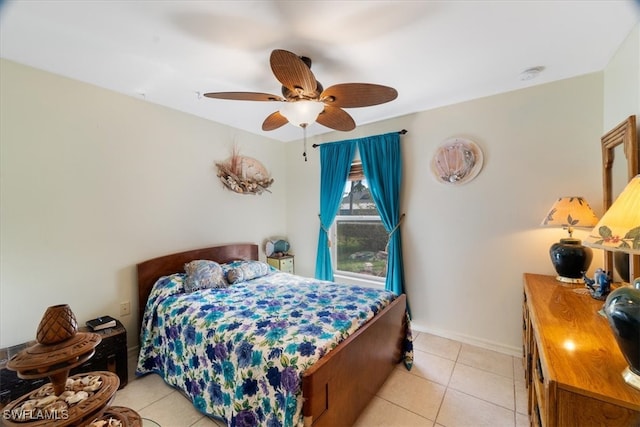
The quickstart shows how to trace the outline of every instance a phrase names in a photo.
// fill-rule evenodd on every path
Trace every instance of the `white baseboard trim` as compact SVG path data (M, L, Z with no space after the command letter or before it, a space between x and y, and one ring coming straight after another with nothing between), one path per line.
M472 345L497 352L515 357L522 357L523 355L521 347L515 347L506 345L488 340L481 339L463 334L454 333L454 332L425 327L422 325L418 325L412 322L411 327L413 331L426 333Z

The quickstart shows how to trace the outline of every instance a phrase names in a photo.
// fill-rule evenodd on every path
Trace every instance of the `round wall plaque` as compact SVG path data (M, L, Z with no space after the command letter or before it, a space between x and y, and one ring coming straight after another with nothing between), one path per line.
M447 140L437 148L431 162L431 169L437 181L446 184L460 185L470 181L477 176L481 169L483 164L483 155L481 150L477 144L470 140L463 138L452 138Z

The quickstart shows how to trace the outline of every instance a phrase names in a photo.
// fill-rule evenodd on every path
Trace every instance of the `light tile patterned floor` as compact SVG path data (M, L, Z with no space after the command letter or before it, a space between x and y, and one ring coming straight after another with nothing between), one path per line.
M409 372L401 364L397 367L357 421L355 427L472 427L481 426L504 427L522 427L530 425L527 414L527 397L521 359L425 333L414 333L415 365ZM168 427L208 427L225 426L219 421L210 419L198 412L181 393L166 385L158 375L153 374L135 379L133 375L136 361L130 360L130 383L117 393L113 405L127 406L137 411L146 420L144 425Z

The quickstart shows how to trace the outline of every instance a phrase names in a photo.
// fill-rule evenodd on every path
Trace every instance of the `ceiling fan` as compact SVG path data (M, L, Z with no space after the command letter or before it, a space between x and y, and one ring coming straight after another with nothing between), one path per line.
M311 60L306 57L300 57L289 51L277 49L270 54L270 63L273 74L282 85L282 96L267 93L249 92L220 92L204 93L205 97L220 99L250 101L277 101L282 103L281 107L265 119L261 130L268 131L274 130L289 122L306 130L307 126L315 121L331 129L342 131L350 131L356 127L353 118L342 108L351 108L371 106L388 102L397 98L397 91L390 87L366 83L347 83L334 85L326 89L315 78L311 70Z

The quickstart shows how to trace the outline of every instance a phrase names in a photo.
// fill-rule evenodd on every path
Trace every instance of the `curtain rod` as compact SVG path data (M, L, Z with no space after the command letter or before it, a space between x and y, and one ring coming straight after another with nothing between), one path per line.
M398 131L398 135L399 134L403 135L409 132L405 129L401 129L403 130ZM315 148L319 147L322 144L313 144L312 147Z

